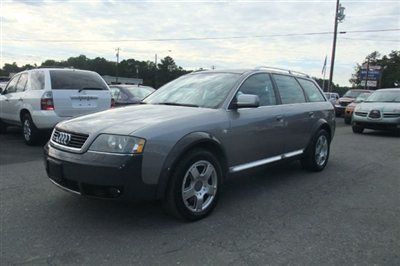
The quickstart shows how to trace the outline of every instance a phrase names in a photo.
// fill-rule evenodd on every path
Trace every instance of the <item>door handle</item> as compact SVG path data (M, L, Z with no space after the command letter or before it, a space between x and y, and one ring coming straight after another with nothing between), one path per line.
M312 111L308 113L309 117L313 118L314 116L314 111L313 113Z
M282 115L278 115L277 117L276 115L276 119L278 122L282 122L283 120L283 116Z
M9 102L9 99L7 98L6 97L5 101Z
M19 98L18 101L23 101L23 99L21 98Z

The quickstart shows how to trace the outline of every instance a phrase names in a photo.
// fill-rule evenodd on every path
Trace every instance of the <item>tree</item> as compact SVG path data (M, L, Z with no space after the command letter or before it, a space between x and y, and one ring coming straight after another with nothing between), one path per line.
M119 77L125 77L136 78L137 76L143 80L143 84L153 86L157 88L174 79L189 72L178 66L177 66L173 58L169 56L161 60L161 62L156 69L155 62L149 61L140 61L133 59L122 60L119 64ZM101 57L97 57L93 59L88 58L84 55L80 55L76 57L71 57L66 60L57 61L52 59L48 59L41 63L40 67L72 67L78 69L82 69L94 71L102 75L109 75L114 76L116 73L116 62L107 60ZM6 63L0 71L0 75L8 75L11 73L16 73L23 70L38 67L35 65L27 65L20 67L15 62L11 64ZM157 84L154 83L157 74Z

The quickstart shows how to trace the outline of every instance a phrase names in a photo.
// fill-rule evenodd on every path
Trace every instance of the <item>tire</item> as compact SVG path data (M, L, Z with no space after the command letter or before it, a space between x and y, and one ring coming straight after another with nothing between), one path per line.
M400 129L398 128L394 130L394 132L395 136L400 137Z
M301 164L304 169L311 171L317 172L322 171L325 167L328 161L330 152L330 138L328 133L325 129L320 129L314 136L311 142L307 148L305 154L301 160Z
M21 121L22 123L22 131L25 143L28 145L34 145L37 143L40 136L40 132L39 131L34 124L30 115L31 114L25 113L27 114L24 114Z
M213 153L203 149L193 149L184 155L176 167L169 181L164 201L164 207L168 213L177 218L189 221L194 221L202 219L209 215L215 207L219 198L222 175L222 169L220 163ZM185 193L187 198L185 199Z
M351 124L351 117L345 116L344 120L345 124Z
M354 124L353 123L352 128L353 133L360 134L362 134L364 130L365 129L361 126L359 126Z
M7 132L7 126L9 126L0 119L0 134L3 134Z

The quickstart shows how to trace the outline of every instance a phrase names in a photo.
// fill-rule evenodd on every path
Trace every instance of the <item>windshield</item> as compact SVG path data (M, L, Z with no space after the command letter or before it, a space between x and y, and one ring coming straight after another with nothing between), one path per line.
M127 90L135 97L140 99L141 100L148 96L149 95L153 92L154 92L154 89L149 87L141 87L133 86L131 87L126 87Z
M344 97L352 98L356 98L358 96L362 93L365 93L365 91L358 91L350 90L346 92L343 96Z
M218 108L224 101L232 88L240 76L240 74L226 73L199 73L197 74L186 75L171 82L165 85L156 91L144 100L145 103L195 106L209 108Z
M380 90L382 91L377 91L372 94L368 97L367 102L400 102L400 90L390 90L384 91L386 90Z
M370 93L363 93L359 95L355 100L355 102L359 103L360 102L364 101L365 100L372 94Z

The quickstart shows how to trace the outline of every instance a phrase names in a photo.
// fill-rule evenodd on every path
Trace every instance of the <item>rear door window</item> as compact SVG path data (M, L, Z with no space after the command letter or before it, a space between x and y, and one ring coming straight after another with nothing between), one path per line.
M310 102L321 102L325 101L325 100L322 94L316 85L311 81L299 78L298 80L301 85L303 88Z
M277 74L273 74L274 79L277 85L279 93L281 98L282 104L304 103L306 101L303 90L299 84L294 77L283 75Z
M16 91L19 92L23 92L25 89L28 79L28 74L26 73L22 73L20 77L16 86Z
M95 73L91 72L78 71L70 70L51 70L50 73L51 81L51 85L53 90L79 90L83 89L94 90L109 90L105 83L99 75Z

